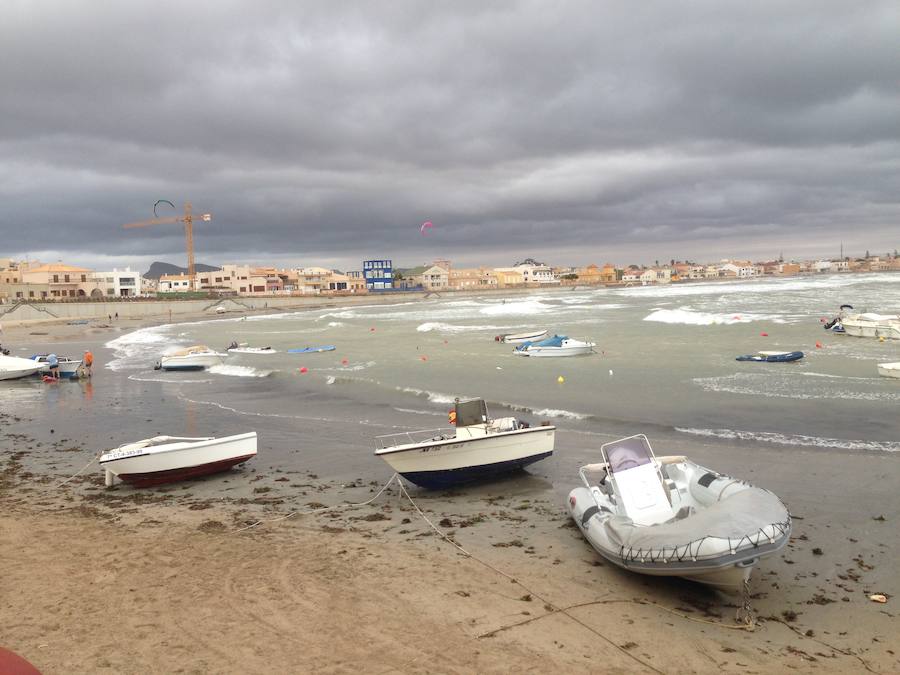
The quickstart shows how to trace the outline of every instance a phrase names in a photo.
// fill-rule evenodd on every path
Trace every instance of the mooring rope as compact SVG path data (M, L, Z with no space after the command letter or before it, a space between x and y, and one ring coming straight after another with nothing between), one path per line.
M82 473L96 461L97 461L103 453L102 451L94 455L90 461L85 465L77 472L68 478L59 483L45 491L49 492L55 490L59 488L80 475Z

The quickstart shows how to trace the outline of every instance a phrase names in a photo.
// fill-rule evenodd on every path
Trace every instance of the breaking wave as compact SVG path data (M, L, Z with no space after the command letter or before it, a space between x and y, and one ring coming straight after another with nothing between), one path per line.
M274 370L260 370L252 367L221 364L209 368L209 372L214 374L238 377L248 377L257 378L266 377L272 374Z
M705 429L676 427L676 431L687 434L725 439L757 442L771 444L808 447L835 448L835 449L892 452L900 452L900 442L824 438L804 435L790 435L771 432L754 432L726 429Z

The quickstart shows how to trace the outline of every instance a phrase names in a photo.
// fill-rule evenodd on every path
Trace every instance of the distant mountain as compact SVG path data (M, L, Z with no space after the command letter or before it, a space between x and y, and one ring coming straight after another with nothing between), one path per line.
M163 262L156 261L152 263L149 270L142 277L149 279L158 279L163 275L187 274L187 268ZM219 270L222 268L207 265L200 263L195 263L195 272L206 272Z

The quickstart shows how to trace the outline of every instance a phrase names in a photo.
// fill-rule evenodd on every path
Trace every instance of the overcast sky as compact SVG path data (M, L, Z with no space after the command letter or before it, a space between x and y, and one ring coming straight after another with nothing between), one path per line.
M153 259L185 264L183 229L175 224L124 231L122 223L150 218L158 198L213 213L213 220L194 227L198 263L246 262L359 268L361 259L388 257L405 266L447 256L456 264L510 264L529 255L553 264L651 262L655 259L837 255L841 241L849 254L900 249L900 3L871 1L748 2L546 2L227 2L120 2L4 0L0 5L0 257L28 255L96 267L147 266ZM424 220L435 228L420 235Z

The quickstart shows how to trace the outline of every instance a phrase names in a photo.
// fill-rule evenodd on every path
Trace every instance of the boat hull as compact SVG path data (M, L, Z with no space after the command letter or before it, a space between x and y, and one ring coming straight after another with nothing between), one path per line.
M455 438L383 449L375 452L397 472L415 484L428 489L441 489L494 476L516 470L550 456L554 450L555 427L534 428L467 438Z
M520 356L537 357L567 357L589 355L593 353L594 343L588 343L584 345L556 347L540 347L533 345L525 349L517 350L513 353Z
M749 361L775 363L792 362L802 359L805 354L801 351L780 354L760 355L748 355L736 357L736 361Z
M79 369L83 361L79 360L68 360L64 361L60 360L58 368L60 378L77 379L79 376ZM50 366L44 360L40 361L41 367L37 374L40 375L50 375Z
M109 474L135 487L148 487L223 472L254 457L257 452L257 435L253 432L230 437L187 443L182 442L134 449L123 449L101 456L100 465Z
M841 322L844 329L844 334L855 337L879 338L892 339L900 339L900 319L886 318L882 320L874 320L859 318L846 318Z
M42 366L41 364L29 359L0 355L0 380L9 380L23 378L38 373Z
M200 354L198 355L161 357L159 364L161 369L168 371L178 371L201 370L221 364L225 361L222 356L215 354Z
M496 339L498 341L510 344L514 344L540 340L547 336L548 331L545 330L526 333L499 335Z

